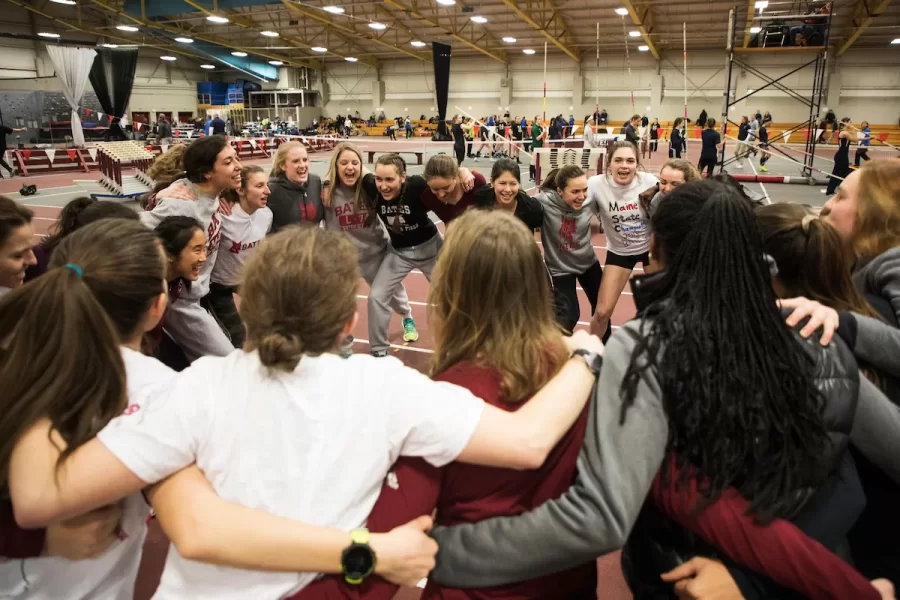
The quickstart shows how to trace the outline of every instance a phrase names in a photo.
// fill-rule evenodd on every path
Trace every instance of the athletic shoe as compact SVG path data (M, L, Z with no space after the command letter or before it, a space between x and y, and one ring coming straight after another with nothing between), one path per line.
M372 351L371 354L374 357L387 357L388 355L388 351L386 350L381 350L377 351Z
M769 171L767 167L763 166L760 166L760 172L767 172Z
M402 323L404 330L403 339L407 342L414 342L418 340L419 336L416 328L414 319L411 317L403 319Z

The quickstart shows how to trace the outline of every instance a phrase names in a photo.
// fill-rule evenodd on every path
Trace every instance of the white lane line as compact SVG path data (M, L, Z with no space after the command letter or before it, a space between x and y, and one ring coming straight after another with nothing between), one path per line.
M409 301L409 304L413 305L422 306L427 306L427 303L425 302ZM368 300L368 296L366 295L357 294L357 298L360 299Z
M414 352L430 354L435 352L431 349L427 349L410 346L405 346L394 344L390 344L389 347L394 349L410 351ZM358 343L367 345L371 345L369 341L365 339L358 338L354 338L354 343Z
M770 197L767 191L762 182L758 182L765 198L767 204L771 204L772 202ZM747 157L752 170L754 174L757 178L759 175L753 163L752 157Z

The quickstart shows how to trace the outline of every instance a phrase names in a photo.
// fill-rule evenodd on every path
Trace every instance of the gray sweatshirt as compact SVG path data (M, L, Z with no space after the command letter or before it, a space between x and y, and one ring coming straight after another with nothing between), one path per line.
M500 585L521 581L566 569L619 549L623 546L640 512L654 478L663 461L668 435L667 417L662 405L661 390L654 373L645 371L624 424L619 424L622 403L619 390L639 336L640 320L633 320L614 333L605 349L604 362L591 405L586 433L578 463L578 476L572 487L561 497L519 516L492 518L473 524L436 528L432 533L440 547L437 566L430 576L441 584L457 587L479 587ZM860 375L859 399L850 438L855 447L896 481L900 481L900 408L894 405L872 384Z
M326 228L347 233L356 246L362 259L372 255L382 253L387 246L389 239L387 231L380 219L375 219L370 226L366 226L368 212L363 201L357 211L353 190L343 185L338 185L334 191L332 206L324 208L325 222Z
M588 198L579 210L574 210L564 202L555 190L546 190L537 194L536 198L543 207L543 218L541 233L545 262L552 276L575 275L583 275L598 259L591 243L591 225L592 217L597 214L597 203Z
M896 247L882 253L864 265L857 267L853 274L854 282L863 293L880 296L889 301L896 316L900 321L900 247Z

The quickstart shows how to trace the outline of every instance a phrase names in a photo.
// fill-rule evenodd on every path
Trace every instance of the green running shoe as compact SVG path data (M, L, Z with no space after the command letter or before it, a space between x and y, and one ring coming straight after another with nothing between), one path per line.
M411 317L405 318L402 322L404 330L403 339L407 342L414 342L419 339L419 335L416 328L414 319Z

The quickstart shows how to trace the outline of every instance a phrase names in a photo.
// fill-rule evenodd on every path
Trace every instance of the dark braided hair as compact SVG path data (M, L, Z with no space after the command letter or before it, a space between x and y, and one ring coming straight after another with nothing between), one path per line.
M828 473L823 461L830 444L822 414L824 400L814 381L815 364L794 337L777 307L762 242L750 203L721 182L697 181L680 186L662 200L651 222L657 248L666 262L664 290L643 312L640 337L621 387L623 423L645 371L652 370L658 379L669 426L667 455L675 457L680 481L686 481L694 466L700 472L702 507L714 502L725 488L733 485L750 503L749 511L761 523L793 513L800 491L823 483Z

